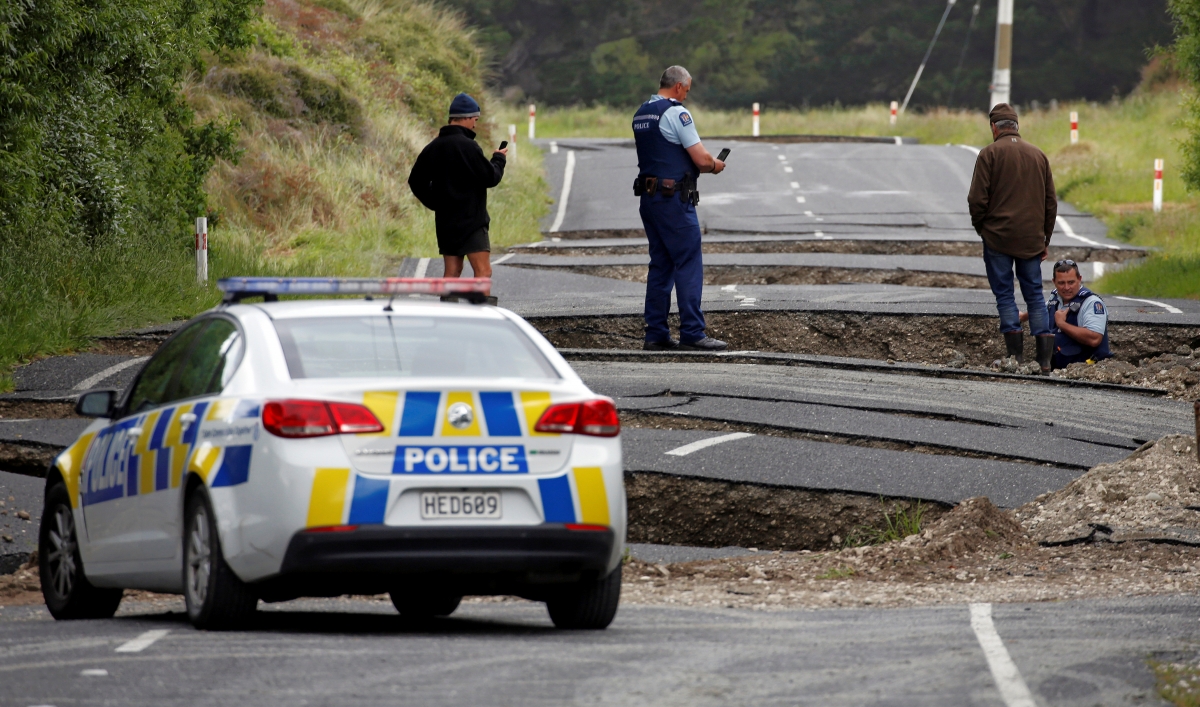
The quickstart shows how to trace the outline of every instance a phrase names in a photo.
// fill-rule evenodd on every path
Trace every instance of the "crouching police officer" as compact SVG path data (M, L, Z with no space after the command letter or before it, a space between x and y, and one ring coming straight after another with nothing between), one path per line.
M671 66L662 74L659 92L640 107L633 119L633 129L639 162L639 174L634 186L634 195L641 196L640 213L648 239L650 259L645 304L645 350L664 350L679 349L717 351L727 348L727 343L706 336L701 301L703 282L701 236L696 210L699 195L696 189L698 175L702 172L720 173L726 167L703 147L692 118L682 104L691 88L691 75L681 66ZM667 321L674 287L680 315L680 340L671 339Z
M1039 350L1039 360L1044 372L1065 368L1071 363L1084 362L1092 363L1112 357L1107 330L1107 313L1103 301L1099 296L1082 286L1082 278L1077 264L1074 260L1064 259L1054 263L1053 275L1055 288L1047 302L1047 308L1054 337L1054 347L1052 359ZM1022 314L1022 322L1028 315Z

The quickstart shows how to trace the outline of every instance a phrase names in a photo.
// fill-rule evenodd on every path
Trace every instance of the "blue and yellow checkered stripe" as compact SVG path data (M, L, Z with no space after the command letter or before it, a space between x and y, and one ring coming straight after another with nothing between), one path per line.
M409 391L402 393L391 391L371 391L363 394L363 404L371 410L384 426L384 431L360 436L395 437L503 437L546 436L532 430L551 401L550 393L542 391ZM467 403L477 412L471 425L463 430L451 426L445 412L457 402Z

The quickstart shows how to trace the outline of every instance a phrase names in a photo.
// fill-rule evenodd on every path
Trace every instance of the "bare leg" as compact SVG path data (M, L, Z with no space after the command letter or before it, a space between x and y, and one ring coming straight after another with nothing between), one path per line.
M492 269L490 263L490 252L486 251L479 251L481 252L470 253L466 256L469 261L472 268L473 276L479 278L490 278L492 274ZM459 268L461 273L462 266L460 258ZM490 289L486 294L490 294Z
M464 265L464 259L460 256L443 255L444 265L445 277L450 278L457 278L461 276Z

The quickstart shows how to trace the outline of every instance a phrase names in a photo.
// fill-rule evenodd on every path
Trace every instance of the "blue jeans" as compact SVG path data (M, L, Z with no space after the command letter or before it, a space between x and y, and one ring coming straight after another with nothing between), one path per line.
M1031 335L1050 335L1049 316L1042 292L1041 258L1037 257L1025 259L1015 258L993 250L984 244L984 259L988 280L997 305L1000 321L1000 332L1005 333L1021 332L1022 328L1015 300L1014 279L1014 267L1028 311Z
M667 322L671 301L671 290L675 290L680 317L680 342L693 343L705 338L705 320L701 305L703 285L703 267L701 245L701 234L695 207L689 203L682 203L678 195L668 197L657 194L641 196L640 213L648 239L650 260L645 301L646 342L665 342L670 336Z

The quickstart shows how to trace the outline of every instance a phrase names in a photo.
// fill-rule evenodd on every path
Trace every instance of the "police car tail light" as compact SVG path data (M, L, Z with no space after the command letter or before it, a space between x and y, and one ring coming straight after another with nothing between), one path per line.
M564 403L551 406L542 415L535 427L536 431L546 433L569 433L607 437L616 436L621 429L616 409L612 402L606 399L596 399L582 402Z
M263 425L266 430L278 436L288 438L302 438L346 434L381 432L384 428L371 411L364 406L346 403L299 400L270 401L264 406L262 415Z

